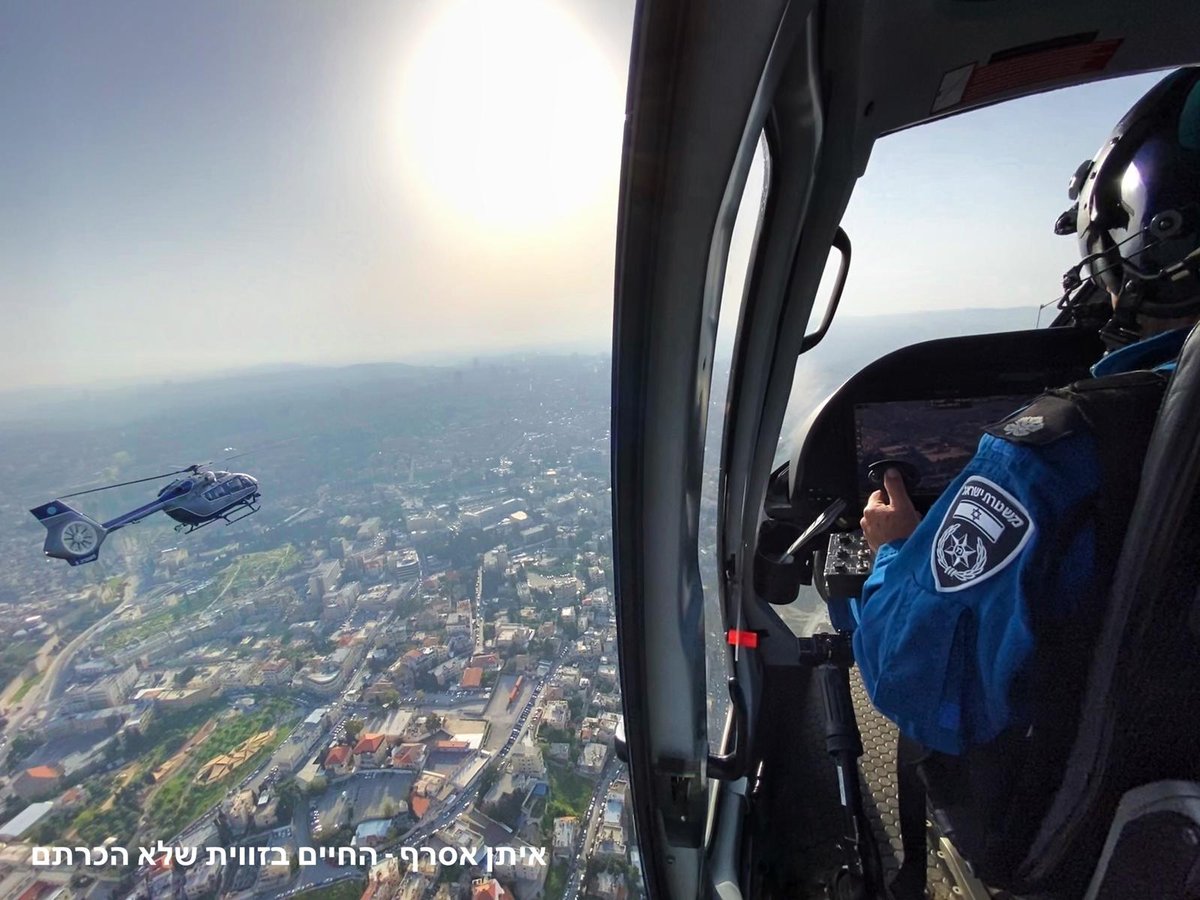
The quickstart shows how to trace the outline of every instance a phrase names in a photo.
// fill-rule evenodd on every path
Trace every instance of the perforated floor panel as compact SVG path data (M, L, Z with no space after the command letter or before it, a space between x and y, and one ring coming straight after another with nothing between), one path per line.
M864 746L864 753L860 763L864 801L888 875L897 870L903 857L899 820L898 789L896 773L897 728L874 708L864 688L857 667L851 669L851 687L855 710ZM959 900L961 894L938 848L939 836L928 822L927 831L927 896L933 900Z

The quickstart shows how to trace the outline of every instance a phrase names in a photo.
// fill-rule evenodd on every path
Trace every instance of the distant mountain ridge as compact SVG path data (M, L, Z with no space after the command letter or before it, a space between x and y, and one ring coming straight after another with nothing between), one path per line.
M575 351L556 346L540 351L523 348L470 357L443 365L418 365L397 361L376 361L336 365L308 363L266 364L187 378L88 386L40 387L0 392L0 422L50 424L64 420L83 425L132 416L143 417L185 403L205 404L219 401L232 389L242 395L265 397L306 388L346 389L472 368L477 365L499 365L568 357L608 357L608 353ZM823 343L798 361L797 377L832 387L872 360L906 344L957 334L982 333L1032 327L1037 311L1026 308L966 309L871 316L838 315Z

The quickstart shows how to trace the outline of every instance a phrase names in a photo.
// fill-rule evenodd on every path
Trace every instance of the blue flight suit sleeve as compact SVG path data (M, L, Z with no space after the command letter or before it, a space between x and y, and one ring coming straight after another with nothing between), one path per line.
M1066 623L1079 603L1092 595L1095 546L1095 500L1101 472L1092 435L1081 431L1039 446L1010 442L985 434L976 454L908 539L881 546L860 600L854 651L865 685L875 705L909 737L933 749L952 754L993 739L1010 726L1028 723L1028 698L1023 687L1040 622Z

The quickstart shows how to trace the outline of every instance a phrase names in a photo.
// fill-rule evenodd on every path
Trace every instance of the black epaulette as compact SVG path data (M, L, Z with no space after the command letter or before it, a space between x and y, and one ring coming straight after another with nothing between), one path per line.
M984 429L985 433L1010 442L1034 445L1044 445L1074 433L1087 425L1073 402L1052 392L1040 396L1027 406L1005 419Z
M985 433L1010 442L1031 445L1045 445L1083 430L1091 431L1102 444L1126 434L1149 435L1167 382L1167 376L1157 371L1139 370L1079 381L1060 389L1049 391L1009 417L984 429Z

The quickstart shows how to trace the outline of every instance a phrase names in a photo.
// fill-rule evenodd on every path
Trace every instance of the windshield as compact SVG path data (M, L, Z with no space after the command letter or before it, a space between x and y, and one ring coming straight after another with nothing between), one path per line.
M1053 234L1053 223L1067 203L1065 183L1081 159L1090 158L1118 116L1162 76L1146 75L1072 88L1005 103L884 137L875 144L868 168L856 187L842 223L853 243L853 261L843 299L826 339L799 359L776 457L776 466L792 459L810 416L835 388L869 363L900 347L935 338L1047 327L1056 315L1063 272L1079 260L1076 242ZM799 635L828 627L824 604L811 587L803 586L798 601L780 609L783 620ZM983 418L989 422L1021 405L1022 398L997 398Z

